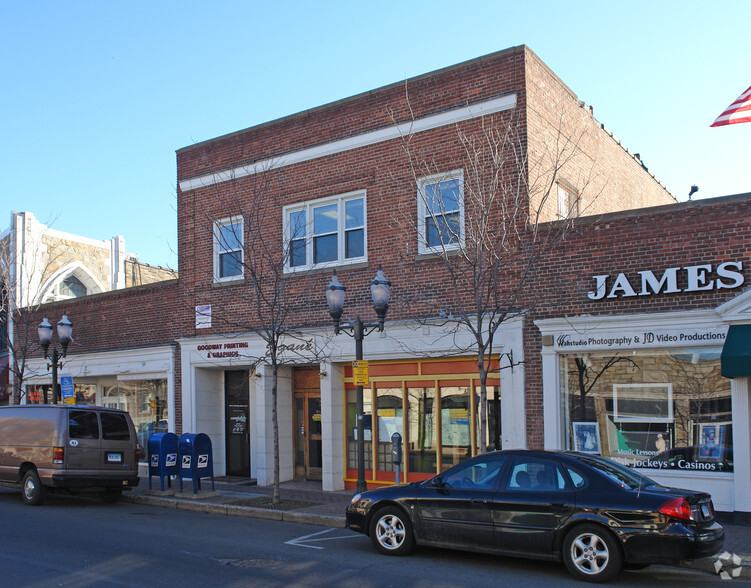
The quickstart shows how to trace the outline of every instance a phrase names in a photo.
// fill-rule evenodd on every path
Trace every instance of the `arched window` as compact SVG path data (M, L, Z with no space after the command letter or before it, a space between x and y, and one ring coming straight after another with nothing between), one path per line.
M58 297L62 299L82 297L87 294L86 286L74 275L70 275L59 283L59 293Z

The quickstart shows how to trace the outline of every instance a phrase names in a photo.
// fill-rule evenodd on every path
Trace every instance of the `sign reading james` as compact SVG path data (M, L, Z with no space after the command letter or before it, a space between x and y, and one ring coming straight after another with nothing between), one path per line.
M744 283L741 261L733 261L720 264L715 268L710 264L682 267L667 268L659 279L654 274L650 269L638 272L640 278L633 283L624 273L619 273L611 283L609 274L592 276L595 282L595 290L588 292L587 297L592 300L611 299L621 297L629 297L667 294L683 292L694 292L738 288ZM679 277L683 278L680 283L685 283L685 287L679 287Z

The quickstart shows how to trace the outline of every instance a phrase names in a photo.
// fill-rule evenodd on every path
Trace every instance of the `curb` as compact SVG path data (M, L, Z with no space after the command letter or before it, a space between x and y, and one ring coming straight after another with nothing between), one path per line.
M124 502L169 508L188 511L263 519L338 528L345 528L346 520L344 516L324 515L290 511L282 511L270 509L204 502L193 500L179 500L163 498L155 496L135 495L123 495L121 499Z

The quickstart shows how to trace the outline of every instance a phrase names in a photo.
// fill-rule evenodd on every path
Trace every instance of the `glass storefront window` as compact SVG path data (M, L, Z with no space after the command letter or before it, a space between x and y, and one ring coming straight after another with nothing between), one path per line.
M356 389L349 388L346 393L347 397L347 467L353 469L357 469L357 437L356 416L357 412ZM364 449L365 453L364 466L366 470L372 469L372 393L370 388L363 388L364 426Z
M699 472L733 472L732 410L730 380L720 376L720 349L676 349L623 354L599 353L560 356L561 379L563 390L568 448L604 456L626 465L657 470Z
M471 456L471 416L470 388L466 386L441 386L441 421L442 469L448 468Z
M434 387L408 385L407 389L408 409L408 439L402 441L407 444L406 453L408 460L408 470L412 472L427 473L436 473L436 455L437 445L436 440L437 420L437 413L436 392Z
M143 449L147 447L148 439L152 433L167 432L168 426L167 379L149 379L147 380L135 380L119 381L114 385L104 389L102 400L102 406L116 408L129 412L135 426L139 443Z
M398 431L404 440L403 419L403 400L401 387L377 387L376 391L377 439L377 469L381 471L394 471L395 469L392 458L391 449L391 436Z
M486 447L488 451L495 451L502 449L501 408L500 390L499 386L486 385ZM481 396L481 388L478 384L475 389L476 440L476 444L479 450L481 446L481 412L480 408Z
M371 471L369 480L392 481L394 468L391 450L391 435L397 431L403 438L403 462L400 468L408 481L421 480L438 473L478 453L480 445L480 390L479 379L476 375L476 360L472 358L456 358L449 360L430 360L407 362L372 362L370 366L370 386L364 388L365 426L365 469ZM485 445L488 451L501 449L501 399L500 382L497 377L489 379L487 386L486 408ZM346 467L350 478L357 467L356 450L356 393L353 377L346 376Z

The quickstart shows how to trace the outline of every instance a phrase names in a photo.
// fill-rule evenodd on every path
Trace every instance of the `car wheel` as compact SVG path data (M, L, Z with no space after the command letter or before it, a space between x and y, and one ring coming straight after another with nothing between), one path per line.
M570 573L578 579L591 582L603 582L614 578L620 570L622 565L622 557L620 549L612 535L605 529L597 525L581 525L570 531L564 540L563 549L563 560Z
M381 553L392 555L404 555L411 551L414 545L414 537L411 523L405 512L397 507L386 507L376 512L371 521L369 534L374 545Z
M115 503L119 501L122 495L122 488L107 488L102 492L101 496L102 502L110 504Z
M46 489L40 481L36 470L30 469L24 474L22 484L22 494L23 500L27 505L34 506L40 505L44 502L44 498L46 493Z

